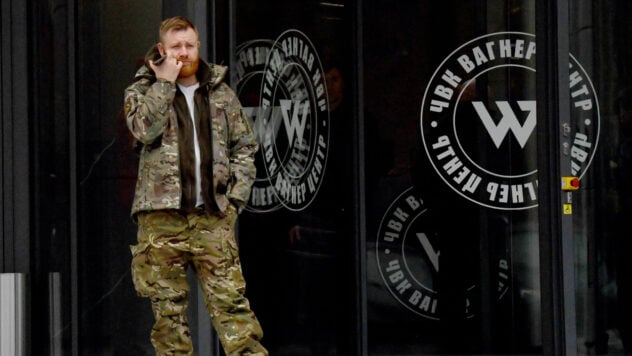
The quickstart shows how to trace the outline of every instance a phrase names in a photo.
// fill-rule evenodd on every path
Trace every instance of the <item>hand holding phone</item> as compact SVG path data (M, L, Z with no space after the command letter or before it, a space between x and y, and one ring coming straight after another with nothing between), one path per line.
M178 78L179 72L183 64L172 57L170 57L166 54L162 56L157 52L149 64L151 68L155 73L157 78L161 78L170 81L174 81Z

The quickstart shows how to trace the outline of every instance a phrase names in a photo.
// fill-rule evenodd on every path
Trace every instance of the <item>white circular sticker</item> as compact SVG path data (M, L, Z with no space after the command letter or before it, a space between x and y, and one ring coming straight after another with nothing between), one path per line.
M479 205L500 210L519 210L537 207L538 177L536 155L536 118L535 58L536 44L534 35L520 32L498 32L479 37L460 46L443 61L434 73L426 89L421 106L421 133L425 151L436 172L449 187L461 196ZM569 82L571 98L571 125L566 133L569 137L570 145L567 152L571 159L572 175L582 178L588 168L596 151L600 121L597 97L593 86L586 72L574 57L570 55Z
M307 208L316 196L323 180L327 161L329 141L329 114L324 72L317 52L311 41L299 30L288 30L281 34L271 47L264 70L260 93L261 101L258 120L262 120L261 148L265 170L271 187L279 202L289 210L298 211Z
M444 238L449 238L433 221L430 208L425 205L423 200L417 191L412 187L407 189L395 198L384 214L378 229L376 245L376 262L384 284L395 299L408 310L427 319L440 320L441 299L438 284L441 267L441 245L445 246ZM494 253L495 294L498 301L507 294L511 274L509 261L505 249L499 249L500 253ZM463 270L463 277L465 281L463 312L463 318L470 318L474 316L478 308L475 301L479 292L475 275L469 271ZM454 248L463 248L463 246L454 246Z
M245 112L253 122L253 128L259 144L262 146L265 128L264 121L258 114L262 113L260 107L260 91L267 59L273 44L273 40L263 39L258 39L245 42L238 46L236 55L237 63L236 70L237 94ZM257 175L252 187L251 195L245 209L253 213L263 213L277 210L282 207L274 189L269 180L264 165L263 150L259 150L255 159L257 167Z

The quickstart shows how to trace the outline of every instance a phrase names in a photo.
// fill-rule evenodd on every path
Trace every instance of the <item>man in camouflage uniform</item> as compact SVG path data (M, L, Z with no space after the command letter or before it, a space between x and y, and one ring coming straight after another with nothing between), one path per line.
M135 287L139 295L150 298L156 321L151 333L151 341L159 355L192 355L192 346L186 316L188 289L185 270L192 264L204 293L206 304L225 352L229 355L268 355L261 343L262 330L244 295L245 288L234 235L234 227L238 214L246 204L255 175L254 156L258 147L251 125L234 93L223 81L227 68L200 61L198 34L193 24L184 18L176 17L161 22L160 41L149 53L145 65L137 71L134 83L125 91L125 111L128 128L141 146L138 177L131 215L138 221L138 243L131 247L133 258L131 268ZM159 54L165 57L160 65L152 62Z

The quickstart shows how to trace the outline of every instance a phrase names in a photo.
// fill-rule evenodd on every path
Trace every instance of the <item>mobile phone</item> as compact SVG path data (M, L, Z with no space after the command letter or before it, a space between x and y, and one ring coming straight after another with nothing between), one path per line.
M160 56L158 53L152 60L153 64L156 65L160 65L166 58L166 56Z

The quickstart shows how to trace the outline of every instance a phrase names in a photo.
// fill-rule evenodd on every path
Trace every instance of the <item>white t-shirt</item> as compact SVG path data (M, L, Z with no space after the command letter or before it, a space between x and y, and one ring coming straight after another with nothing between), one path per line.
M201 181L201 158L198 137L195 116L194 118L195 113L194 96L195 90L199 87L199 83L187 87L178 84L178 87L185 97L193 125L194 154L195 156L195 185L196 207L203 205L204 201L202 196Z

